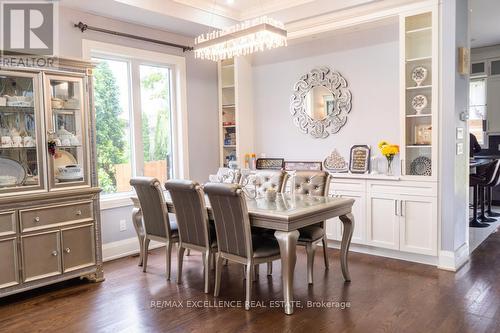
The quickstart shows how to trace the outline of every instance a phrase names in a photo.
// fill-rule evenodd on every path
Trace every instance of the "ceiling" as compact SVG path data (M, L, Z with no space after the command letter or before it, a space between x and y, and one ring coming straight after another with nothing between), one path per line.
M325 14L340 13L347 10L368 7L379 4L398 4L416 0L85 0L60 0L61 5L102 16L181 34L190 37L196 36L215 28L223 28L234 24L240 21L264 15L268 15L287 24L292 24L302 20L314 18Z
M481 47L495 45L500 43L500 1L496 0L470 0L471 12L471 47Z

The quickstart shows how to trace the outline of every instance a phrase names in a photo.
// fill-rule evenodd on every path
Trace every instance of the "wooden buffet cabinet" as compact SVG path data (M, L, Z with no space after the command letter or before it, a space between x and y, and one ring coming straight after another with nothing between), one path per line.
M92 91L92 63L73 60L57 59L57 65L44 68L0 67L0 175L0 297L73 278L82 277L98 282L103 280L99 201L100 190L97 186L95 140L95 117ZM54 150L49 149L49 142L56 145Z

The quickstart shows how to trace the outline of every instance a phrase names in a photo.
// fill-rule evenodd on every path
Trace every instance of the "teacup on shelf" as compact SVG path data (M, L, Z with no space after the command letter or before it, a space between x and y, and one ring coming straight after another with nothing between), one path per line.
M1 146L4 148L8 148L12 147L12 138L9 136L2 136L1 139Z
M29 136L25 136L23 139L24 148L25 147L35 147L35 139L34 141L33 137Z
M12 137L12 146L17 148L22 147L23 147L23 138L20 136L16 136Z

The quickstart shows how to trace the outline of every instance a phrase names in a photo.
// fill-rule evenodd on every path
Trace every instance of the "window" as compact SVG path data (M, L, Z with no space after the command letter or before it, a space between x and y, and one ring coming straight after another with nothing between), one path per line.
M469 132L475 135L480 145L485 145L485 135L483 125L484 120L486 120L486 78L481 78L477 79L471 79L470 82L469 114Z
M131 177L144 175L158 178L162 184L171 177L187 178L187 164L184 159L187 154L187 118L185 112L185 67L184 58L91 41L84 41L84 55L97 63L94 72L94 89L96 113L96 132L97 162L99 186L103 189L104 198L114 198L117 194L128 195L132 192L129 182ZM111 204L110 207L120 206Z

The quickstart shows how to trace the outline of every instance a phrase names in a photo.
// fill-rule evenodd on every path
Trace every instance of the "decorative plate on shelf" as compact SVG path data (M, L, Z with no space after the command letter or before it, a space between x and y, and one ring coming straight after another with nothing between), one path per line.
M425 156L419 156L412 161L410 165L410 175L427 176L431 176L432 166L431 161L432 160Z
M411 77L414 82L415 82L417 87L419 87L422 83L426 79L428 71L427 68L426 68L422 66L418 66L413 69Z
M334 172L347 172L348 170L348 164L345 159L344 159L337 150L338 149L334 149L332 153L324 160L323 165L326 170Z
M0 157L0 168L1 172L0 179L0 187L6 186L10 186L19 185L23 184L26 178L27 174L25 169L22 164L15 160L8 158Z
M423 109L427 106L428 102L428 101L425 95L415 95L417 96L413 97L411 104L417 115L420 115Z

